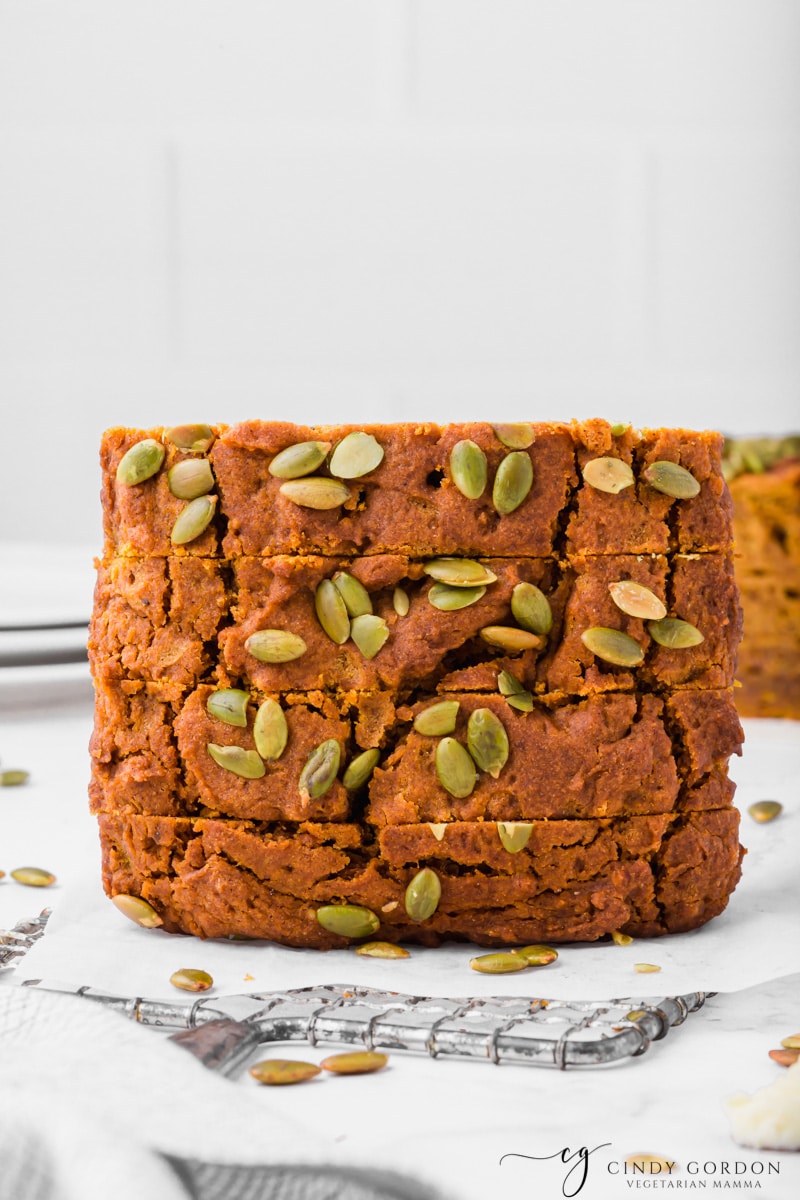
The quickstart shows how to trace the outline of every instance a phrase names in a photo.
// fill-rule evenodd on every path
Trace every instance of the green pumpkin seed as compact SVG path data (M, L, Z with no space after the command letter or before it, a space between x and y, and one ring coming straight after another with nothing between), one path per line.
M517 509L527 497L531 489L534 477L533 468L529 455L523 451L513 451L502 459L496 472L493 489L493 503L496 511L503 515L509 514Z
M472 605L485 595L486 587L454 587L441 583L436 583L431 586L427 596L429 603L439 611L456 611Z
M256 632L245 640L245 647L246 651L259 661L269 663L282 663L292 661L302 656L308 650L305 642L300 636L285 630L275 629L266 629Z
M388 1061L388 1055L373 1051L357 1051L332 1055L323 1060L321 1064L322 1068L333 1073L346 1075L372 1073L385 1067Z
M408 614L410 606L410 599L407 593L403 588L398 586L394 589L393 596L393 606L394 610L398 616L403 617Z
M783 810L782 804L776 801L768 800L763 800L755 803L749 806L747 811L751 818L760 823L765 823L773 820L780 815Z
M435 762L437 778L446 791L456 798L466 798L471 794L477 781L477 772L472 758L464 746L451 737L443 737L436 747Z
M212 743L208 743L206 748L212 759L223 769L243 778L250 779L257 779L263 777L265 773L264 763L255 751L247 750L235 745L227 746Z
M513 616L520 626L537 635L546 635L551 631L553 619L551 606L547 598L539 588L531 583L521 582L514 587L511 600L511 608Z
M516 954L524 958L529 966L540 966L547 965L558 959L558 952L552 947L545 945L531 945L513 949L512 953Z
M507 695L505 698L508 705L517 710L523 712L531 712L534 706L533 695L526 690L521 692L517 692Z
M171 530L170 539L174 545L182 545L192 542L204 532L213 518L217 503L217 495L203 495L187 503L177 518Z
M285 1086L304 1082L321 1074L321 1068L313 1064L298 1060L271 1059L259 1062L249 1068L249 1074L261 1084L268 1086Z
M410 919L416 923L422 923L431 917L437 909L441 895L441 882L434 871L426 867L419 871L413 878L406 889L404 902L406 911Z
M319 622L327 635L336 645L342 645L350 638L350 621L345 603L340 592L331 580L325 579L315 589L315 609Z
M204 453L209 450L215 439L214 430L208 424L188 424L167 429L164 434L165 439L182 451L190 453Z
M169 489L173 495L180 499L191 500L209 493L214 486L215 482L209 461L203 457L199 459L185 459L175 464L168 472L167 477Z
M122 914L139 926L146 928L155 928L163 924L163 920L154 908L146 901L140 897L126 894L117 894L111 898L114 905Z
M631 580L611 582L608 586L612 599L617 607L626 614L636 618L648 620L659 620L666 616L666 607L660 599L649 589L643 585Z
M239 689L223 689L214 692L209 696L206 705L207 710L210 715L230 725L245 728L247 724L247 706L249 702L249 693Z
M626 488L634 485L635 481L634 475L630 466L622 460L614 457L601 457L588 461L582 469L584 482L596 490L611 494L617 494Z
M195 969L179 969L170 976L170 983L175 987L181 990L196 992L206 991L213 986L213 977L203 970Z
M483 771L497 779L508 759L509 751L508 735L502 723L492 710L485 708L478 708L471 713L468 721L467 740L468 749L476 765Z
M331 474L340 478L352 479L362 477L377 468L384 458L384 450L373 436L357 430L345 436L336 446L331 457L330 464Z
M352 618L373 613L372 602L368 591L358 579L346 572L341 571L334 574L332 581L342 598L348 615Z
M526 969L529 965L523 956L509 952L499 952L481 955L470 960L470 967L480 973L497 974L512 973Z
M796 1034L785 1037L781 1041L781 1045L784 1049L795 1050L800 1050L800 1034Z
M472 440L463 440L456 443L451 452L449 461L450 473L454 486L468 499L475 500L482 495L486 487L488 467L485 453Z
M700 492L700 484L689 471L677 464L669 461L659 461L649 465L643 472L643 476L650 486L661 493L677 499L687 499L695 497Z
M452 733L455 729L460 703L456 700L443 700L430 705L417 714L413 722L413 728L422 735L437 737Z
M272 459L268 469L273 477L290 480L310 475L323 464L332 444L322 441L307 441L292 445L281 451Z
M461 558L439 558L428 561L423 569L426 574L438 582L457 588L472 588L489 584L495 582L497 577L494 573L482 564L474 560Z
M355 953L360 956L374 957L385 959L397 959L410 957L409 951L402 946L388 942L379 941L363 943L355 948Z
M34 867L23 867L15 869L10 872L11 877L17 882L26 886L39 887L47 887L56 882L56 876L48 871Z
M344 787L349 791L354 791L365 785L371 777L380 757L379 749L372 748L364 751L353 759L344 773L342 781Z
M632 937L618 930L614 930L611 934L612 940L615 945L624 946L630 945L633 941Z
M505 850L512 854L517 853L524 849L530 839L532 832L532 823L520 822L501 822L497 821L497 829L500 840Z
M525 450L533 444L534 438L534 429L529 423L507 423L505 424L496 424L492 426L493 431L502 444L513 450Z
M542 637L522 629L496 625L485 627L479 631L479 635L487 644L513 654L519 653L527 650L541 648L545 642Z
M380 920L376 914L367 908L355 905L339 904L323 906L316 911L316 918L320 926L329 932L348 938L365 938L375 933L380 928Z
M619 630L603 627L591 627L581 634L582 643L598 658L618 666L631 667L641 664L644 658L644 653L641 647L633 638Z
M617 423L610 426L610 432L613 437L618 437L622 436L631 428L630 423Z
M267 761L275 761L281 757L288 740L288 727L285 714L280 704L275 699L267 699L258 708L254 722L253 735L255 746L261 758Z
M116 471L116 479L118 483L128 486L137 485L156 474L162 465L165 455L165 449L163 445L153 439L145 439L130 447L122 457Z
M280 493L297 506L320 510L328 510L339 507L351 498L351 489L338 480L325 477L309 476L310 477L288 480L279 487Z
M384 618L370 614L355 617L351 623L351 637L361 653L366 659L370 660L375 657L388 639L390 631Z
M704 635L693 625L680 619L666 617L660 620L648 622L648 630L653 638L659 645L673 649L689 648L704 642Z
M5 787L20 786L26 784L30 776L28 772L24 770L8 769L0 772L0 786Z
M328 739L319 745L311 754L301 772L298 783L300 795L304 800L320 798L332 787L338 774L341 758L341 747L336 739Z
M655 973L660 972L661 967L658 965L647 963L636 963L634 966L634 970L638 973Z
M432 834L437 841L441 842L445 835L447 828L447 823L430 823L429 821L428 826Z
M529 712L533 710L533 696L515 676L509 672L501 670L498 675L498 689L509 705L520 711Z

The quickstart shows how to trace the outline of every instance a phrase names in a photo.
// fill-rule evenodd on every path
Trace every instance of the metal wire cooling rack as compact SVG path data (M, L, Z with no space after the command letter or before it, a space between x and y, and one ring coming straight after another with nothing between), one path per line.
M521 997L430 998L349 985L327 985L280 992L203 998L187 1004L114 996L87 986L71 987L28 981L47 990L80 995L147 1025L180 1029L171 1038L199 1058L208 1068L232 1075L260 1044L281 1042L336 1043L446 1057L481 1059L498 1065L508 1063L565 1068L609 1065L639 1056L703 1005L709 993L697 992L682 996L583 1002Z
M0 929L0 968L16 965L16 960L24 956L31 947L44 933L47 922L51 914L51 910L46 908L40 913L38 917L20 920L9 930Z

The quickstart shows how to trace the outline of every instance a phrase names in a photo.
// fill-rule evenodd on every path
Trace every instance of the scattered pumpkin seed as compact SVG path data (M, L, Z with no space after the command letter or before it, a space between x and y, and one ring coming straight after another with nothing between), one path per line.
M320 1065L324 1069L332 1073L345 1075L371 1073L384 1068L388 1062L388 1055L373 1051L356 1051L333 1055L324 1059Z
M330 468L331 474L340 478L353 479L362 477L376 469L384 458L384 450L373 436L357 430L345 436L335 447L330 460Z
M268 468L270 474L274 477L286 480L290 480L310 475L323 464L331 446L329 442L310 440L289 446L275 455Z
M211 693L206 703L207 710L210 715L230 725L245 728L247 724L247 707L250 698L248 692L238 689L222 689Z
M393 596L393 606L394 610L398 616L403 617L408 614L410 606L410 599L407 593L402 587L399 586L394 589Z
M431 586L427 598L431 605L441 611L453 611L462 609L475 603L485 595L486 587L455 587L442 583L436 583Z
M520 626L537 635L546 635L551 631L553 618L551 606L546 596L536 585L522 581L514 587L511 600L511 608L513 616Z
M285 714L280 704L276 700L269 698L260 705L257 711L253 728L253 736L256 749L261 758L268 761L275 761L281 757L288 740L288 726Z
M529 712L533 710L533 696L515 676L509 672L501 670L498 675L498 689L509 705L520 711Z
M495 625L485 627L479 631L480 636L487 644L513 654L520 653L526 650L539 648L544 644L541 636L519 628Z
M409 951L400 945L382 941L363 943L355 947L355 954L362 956L373 957L385 959L397 959L410 957Z
M127 894L117 894L111 898L114 905L122 914L139 926L146 928L155 928L163 924L163 920L154 908L146 901L140 897Z
M300 636L285 630L275 629L266 629L256 632L245 640L245 650L259 661L269 663L282 663L295 660L307 652L307 646L305 642Z
M265 769L263 761L255 751L247 750L235 745L225 746L208 742L206 749L212 759L223 769L243 778L250 779L257 779L263 777L265 773Z
M596 490L611 494L617 494L636 482L631 467L621 459L610 457L600 457L589 461L582 468L583 480L590 486Z
M341 760L341 748L337 739L328 739L319 745L310 755L299 776L299 791L303 799L318 799L328 791L336 780Z
M505 850L513 855L524 849L530 839L532 832L532 823L524 822L503 822L497 821L497 829L500 840Z
M406 911L410 919L416 923L422 923L431 917L437 909L441 895L441 883L438 876L432 869L425 867L416 874L406 888L404 900Z
M131 446L120 459L116 472L116 479L118 483L128 486L135 486L155 475L162 465L165 455L165 447L154 439L144 439Z
M436 747L435 762L436 774L441 785L455 798L466 798L471 794L477 781L477 772L472 758L464 746L451 737L443 737Z
M582 643L596 656L604 661L620 666L631 667L641 664L644 658L644 653L640 645L630 636L619 630L603 627L591 627L581 634Z
M747 810L752 819L760 823L765 823L773 820L782 813L783 807L781 803L773 800L763 800L750 805Z
M786 1049L796 1050L800 1052L800 1034L794 1034L781 1040L781 1046Z
M527 450L534 442L534 431L530 423L507 423L505 424L496 424L492 426L493 431L502 444L513 450Z
M361 906L345 904L323 906L316 911L316 918L320 926L329 932L348 938L362 938L369 937L377 931L380 925L380 921L377 915L367 908Z
M320 510L327 510L339 507L351 498L351 489L339 480L316 476L310 476L303 478L288 480L279 487L280 493L297 506Z
M370 660L375 657L388 639L390 631L384 618L371 614L364 614L353 619L351 623L351 630L350 635L361 653L366 659Z
M677 499L688 499L696 496L700 490L700 484L697 480L689 471L677 464L669 461L660 461L650 464L642 473L644 479L656 490L661 493Z
M168 485L171 492L175 497L186 500L192 500L208 493L213 489L215 482L211 466L206 458L184 459L171 467L167 474Z
M534 478L533 467L529 455L524 451L513 451L502 459L496 472L493 488L493 503L496 511L503 515L507 515L516 510L523 502L530 492Z
M558 952L552 947L545 945L532 945L513 949L512 953L516 954L524 958L529 966L542 966L547 965L557 960L558 956Z
M443 840L447 829L447 823L430 823L429 821L428 825L431 832L435 839L440 842Z
M608 585L612 599L617 607L626 614L636 618L648 620L660 620L666 616L667 609L661 600L648 588L632 580L614 581Z
M794 1065L800 1058L800 1050L796 1049L774 1049L769 1051L769 1058L783 1066L788 1067Z
M475 500L482 495L486 487L488 470L486 456L477 444L469 440L462 440L455 444L451 452L449 462L451 477L456 488L468 499Z
M28 771L13 769L7 769L0 772L0 786L5 787L20 786L26 784L30 776Z
M430 560L425 564L423 569L425 573L436 581L457 588L472 588L496 582L497 577L492 571L478 561L464 558L439 558Z
M320 624L327 635L336 645L343 645L350 637L350 621L344 599L340 591L331 580L325 579L320 582L315 591L315 610Z
M695 626L683 620L669 617L665 617L660 620L648 622L648 630L653 638L659 645L672 649L688 648L704 642L704 636Z
M348 615L352 618L373 613L372 602L368 591L358 579L346 572L341 571L334 574L332 581L342 597Z
M259 1062L249 1068L249 1074L261 1084L269 1086L281 1086L302 1083L315 1077L321 1073L321 1068L313 1064L298 1060L271 1059Z
M471 713L468 720L467 739L468 750L479 768L497 779L508 759L509 751L509 741L505 726L490 708L478 708Z
M22 867L10 871L11 878L22 885L34 887L47 887L56 882L56 876L50 872L36 867Z
M380 758L380 751L374 747L364 751L353 759L348 766L343 776L342 782L344 787L349 791L356 790L368 782Z
M614 943L619 946L626 946L632 944L633 940L631 936L624 933L618 930L614 930L611 934L612 939Z
M527 691L523 691L507 695L505 698L508 705L521 712L531 712L534 706L533 695Z
M630 428L630 423L616 423L610 426L610 432L613 437L619 437L625 434Z
M526 969L529 965L523 956L509 951L484 954L470 959L470 967L475 971L488 974L500 974L516 972Z
M179 969L170 976L170 983L175 987L181 990L196 992L206 991L213 986L213 978L209 973L198 969Z
M179 449L189 453L204 453L209 450L215 439L214 430L208 424L187 424L167 429L164 434L165 439L170 442Z
M634 963L634 970L638 973L655 973L660 972L661 967L658 965L647 963Z
M413 722L413 728L420 734L437 737L452 733L455 729L460 703L456 700L442 700L428 706L416 715Z
M204 495L196 498L187 503L178 516L173 525L170 535L171 542L175 545L184 545L197 539L208 527L214 515L217 503L217 495Z

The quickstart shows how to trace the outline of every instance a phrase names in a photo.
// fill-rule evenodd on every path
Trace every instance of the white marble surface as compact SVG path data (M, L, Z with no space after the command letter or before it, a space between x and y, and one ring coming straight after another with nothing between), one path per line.
M773 826L757 826L745 818L743 839L750 848L743 880L726 915L707 929L724 928L730 986L757 985L716 997L641 1058L608 1070L555 1072L551 1070L394 1056L387 1072L358 1080L327 1081L276 1093L253 1086L245 1075L235 1084L258 1111L267 1145L278 1113L306 1133L309 1162L324 1143L330 1162L377 1165L410 1172L455 1200L561 1195L568 1164L503 1155L549 1155L595 1147L580 1196L600 1200L667 1188L615 1173L629 1153L655 1153L676 1162L669 1189L715 1190L714 1183L748 1183L765 1198L796 1196L800 1190L800 1155L743 1150L732 1142L723 1102L728 1095L768 1084L780 1069L766 1055L785 1035L800 1031L800 948L796 936L768 937L779 913L797 928L798 726L788 722L748 722L745 756L734 768L744 802L768 796L783 800L787 811ZM165 995L164 976L181 965L206 965L213 950L213 972L222 990L243 990L345 980L376 983L454 995L483 992L559 995L578 985L584 998L609 981L607 972L589 969L597 954L611 969L617 995L652 989L654 977L633 975L629 963L642 958L664 963L657 988L673 993L684 980L681 946L702 935L636 944L635 955L614 947L563 947L557 968L504 981L477 977L465 966L470 950L418 953L401 965L360 960L350 953L321 955L252 945L213 946L160 934L155 938L121 921L100 894L96 830L86 808L88 710L48 711L38 708L3 719L0 752L5 766L29 766L35 773L30 787L0 792L0 869L31 863L56 872L59 883L44 893L22 888L7 879L0 884L0 926L7 926L47 902L55 908L52 928L21 969L1 975L9 986L43 968L59 968L60 978L116 990ZM213 1096L183 1095L182 1105L219 1104L227 1086L214 1080ZM693 987L710 986L711 975L694 972ZM241 1161L253 1161L253 1142L239 1148ZM577 1171L565 1183L568 1191L579 1182ZM347 1100L332 1104L333 1087Z

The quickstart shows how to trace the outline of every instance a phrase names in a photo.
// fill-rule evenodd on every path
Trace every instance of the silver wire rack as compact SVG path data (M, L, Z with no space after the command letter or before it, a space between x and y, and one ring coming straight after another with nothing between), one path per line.
M51 914L51 910L46 908L37 917L20 920L10 930L0 929L0 968L16 965L17 961L24 956L27 952L44 933L47 922Z
M481 1059L498 1066L507 1063L565 1068L612 1065L641 1055L703 1005L710 993L594 1001L574 1001L521 997L434 998L341 984L319 986L279 992L201 998L189 1004L117 996L86 986L53 985L40 981L28 981L30 985L84 997L146 1025L180 1029L171 1039L194 1054L210 1069L233 1075L260 1045L290 1042L333 1043L427 1055L431 1057Z

